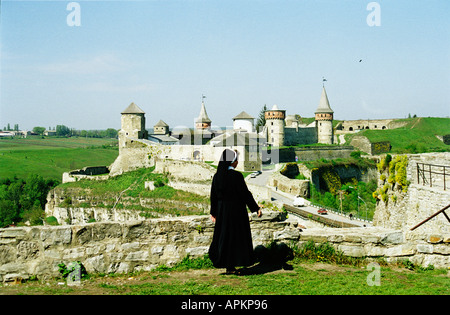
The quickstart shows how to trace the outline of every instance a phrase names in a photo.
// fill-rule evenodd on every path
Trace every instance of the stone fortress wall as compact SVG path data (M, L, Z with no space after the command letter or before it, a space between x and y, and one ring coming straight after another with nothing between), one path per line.
M284 143L285 146L296 145L300 145L313 144L318 142L317 127L308 127L296 128L286 126L284 130L285 134Z
M183 217L120 222L100 222L76 225L21 227L0 229L0 282L13 281L17 279L28 279L32 276L42 279L59 276L58 264L79 261L85 266L88 273L124 273L142 270L150 270L161 264L172 265L180 261L188 255L193 258L202 256L207 253L213 235L213 224L208 216L190 216ZM268 244L272 241L299 244L312 240L317 243L328 242L348 256L375 258L382 257L389 261L395 261L399 259L408 259L416 264L432 264L437 268L447 268L450 264L450 237L441 238L425 235L421 238L413 238L401 231L377 227L363 228L313 228L301 229L297 222L285 220L279 212L265 213L262 218L252 218L251 225L253 242L254 246Z
M396 202L388 201L388 203L378 202L377 209L374 218L374 224L388 228L408 230L438 211L450 204L450 183L444 191L443 179L443 175L432 175L432 185L417 181L417 163L450 166L450 153L445 152L443 153L436 153L414 154L408 155L407 178L410 182L407 193L401 194ZM419 235L430 233L435 233L441 235L445 235L450 234L450 224L442 213L415 230L412 234ZM446 181L450 182L450 175L446 175ZM450 214L450 210L446 212Z
M362 119L360 120L345 120L341 122L336 126L336 130L347 132L355 131L366 129L377 130L394 129L399 128L407 124L407 121L400 121L397 119Z
M0 281L8 281L18 278L27 279L34 275L40 278L59 276L58 264L74 261L81 261L89 273L123 273L141 270L150 270L161 264L173 265L188 255L192 257L198 257L206 254L212 239L213 229L213 224L208 216L189 216L176 218L118 222L102 222L76 225L20 227L0 229ZM251 223L254 245L265 244L273 240L293 239L298 238L299 230L286 221L274 222L279 220L281 213L266 214L262 219L254 218Z

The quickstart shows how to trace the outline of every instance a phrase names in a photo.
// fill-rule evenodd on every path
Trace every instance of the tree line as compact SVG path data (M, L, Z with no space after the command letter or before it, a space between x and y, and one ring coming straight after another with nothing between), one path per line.
M55 136L64 137L74 136L94 138L117 138L118 134L118 130L113 128L109 128L105 130L79 130L72 128L70 128L64 125L58 125L55 127L50 127L48 128L40 126L36 126L32 128L33 133L43 136L46 131L53 131ZM15 124L12 129L10 123L8 123L7 126L3 127L3 131L20 131L19 124Z
M94 138L117 138L118 134L118 130L111 128L104 130L77 130L73 128L70 128L64 125L58 125L52 129L55 132L55 136L65 137L70 136L74 136ZM33 128L33 132L39 135L43 135L47 128L38 126ZM51 131L51 127L47 130Z
M3 129L3 131L17 131L21 130L19 129L19 125L17 124L15 124L13 130L11 127L9 122L7 125L7 127L6 125Z
M24 222L28 222L32 225L41 225L45 216L44 211L48 192L60 183L56 180L45 180L41 175L31 174L25 180L16 178L0 178L0 228Z

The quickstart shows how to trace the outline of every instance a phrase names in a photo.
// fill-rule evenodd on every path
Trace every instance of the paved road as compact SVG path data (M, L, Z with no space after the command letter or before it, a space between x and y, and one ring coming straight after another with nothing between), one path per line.
M269 171L264 171L259 175L254 178L248 178L248 183L260 186L266 186L272 190L271 196L273 201L290 205L292 205L294 200L295 196L281 191L277 191L272 187L267 185L269 178L273 171L273 170ZM372 224L367 222L363 222L358 220L351 220L347 217L336 214L329 212L325 216L336 221L344 222L353 224L361 226L371 226ZM313 214L317 214L317 208L307 205L300 208L303 210L309 212Z

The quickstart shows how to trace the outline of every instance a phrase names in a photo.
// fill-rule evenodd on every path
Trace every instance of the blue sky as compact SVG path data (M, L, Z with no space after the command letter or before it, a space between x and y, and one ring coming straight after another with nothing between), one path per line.
M24 129L31 129L35 126L53 127L60 123L76 129L93 129L120 128L120 112L133 101L146 112L147 129L162 119L172 127L183 126L193 127L195 118L199 114L202 94L206 95L207 112L215 126L231 126L233 117L243 110L256 117L264 104L271 108L275 103L290 114L312 117L319 101L324 77L329 100L336 119L402 118L410 114L445 117L450 115L450 22L448 16L450 2L446 0L413 1L379 1L381 26L369 26L366 20L371 11L366 8L371 1L360 0L284 1L267 0L101 1L76 1L80 6L80 26L67 26L68 1L7 1L1 1L1 66L0 127L17 124Z

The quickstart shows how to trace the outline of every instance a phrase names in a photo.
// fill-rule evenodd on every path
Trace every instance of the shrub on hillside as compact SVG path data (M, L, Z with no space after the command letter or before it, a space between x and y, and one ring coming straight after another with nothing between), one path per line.
M283 175L291 179L295 179L298 174L299 176L299 171L297 163L292 162L290 163L286 163L282 170L279 172Z

